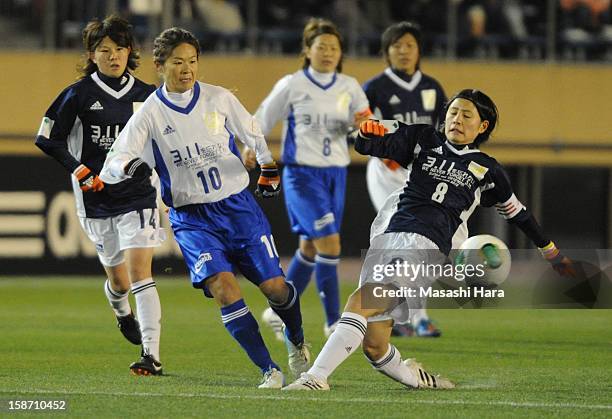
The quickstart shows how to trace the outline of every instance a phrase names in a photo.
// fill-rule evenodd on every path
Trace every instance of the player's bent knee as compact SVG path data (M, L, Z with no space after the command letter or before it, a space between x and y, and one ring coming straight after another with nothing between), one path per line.
M299 248L301 253L305 256L311 260L312 260L316 257L317 251L312 241L311 240L307 240L301 239L300 241Z
M228 272L222 272L212 276L206 280L205 284L209 291L220 305L225 306L234 303L242 298L241 291L237 280L233 274Z
M259 287L263 294L270 300L275 303L281 304L285 302L287 298L289 292L288 287L283 277L276 277L265 281L259 285Z
M384 342L376 341L372 339L368 339L366 335L362 344L362 349L366 357L373 361L381 359L386 353L388 349L388 343Z

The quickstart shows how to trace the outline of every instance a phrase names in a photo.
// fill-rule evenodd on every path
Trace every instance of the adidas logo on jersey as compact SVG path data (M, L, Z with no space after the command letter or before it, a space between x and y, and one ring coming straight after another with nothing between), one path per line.
M99 101L96 101L95 103L91 105L89 109L92 110L102 110L104 109L102 105L101 105Z
M163 132L163 135L168 135L177 131L170 126L171 125L167 125Z
M394 93L388 102L389 104L394 105L401 103L401 101Z

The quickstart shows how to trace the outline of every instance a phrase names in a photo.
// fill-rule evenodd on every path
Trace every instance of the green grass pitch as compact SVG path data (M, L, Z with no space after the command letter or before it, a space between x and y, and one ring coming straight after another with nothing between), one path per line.
M118 331L102 290L102 278L79 279L39 278L0 278L0 417L15 417L21 413L7 410L9 400L67 400L68 410L53 415L100 417L382 417L612 417L612 310L438 310L430 313L444 331L440 339L394 339L404 357L416 357L431 372L444 374L456 382L459 388L449 391L409 390L375 372L359 351L342 365L330 379L332 391L295 393L256 389L260 374L224 329L215 303L193 289L186 278L157 280L162 304L162 360L166 375L162 377L134 377L129 374L128 365L139 356L139 349L126 342ZM306 335L317 354L325 341L322 334L323 313L311 283L302 301ZM242 282L246 301L258 319L266 301L250 283ZM286 354L283 344L274 340L271 332L262 326L262 332L275 360L286 370ZM344 301L355 285L345 282L342 289Z

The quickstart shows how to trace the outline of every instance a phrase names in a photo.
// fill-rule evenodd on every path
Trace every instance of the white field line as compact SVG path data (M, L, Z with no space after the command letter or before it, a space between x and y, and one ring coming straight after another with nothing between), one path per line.
M489 406L523 408L546 408L569 409L612 410L612 404L595 405L572 403L517 402L509 401L477 401L455 400L426 400L422 399L410 400L382 400L375 398L346 398L295 397L288 394L278 395L263 394L259 395L248 395L208 393L195 394L191 393L174 394L150 392L138 392L132 393L122 392L86 391L44 390L18 391L0 391L0 394L18 394L39 395L43 394L83 396L96 395L126 397L150 397L191 398L241 400L263 400L286 401L318 402L327 403L364 403L405 404L448 405L475 406Z

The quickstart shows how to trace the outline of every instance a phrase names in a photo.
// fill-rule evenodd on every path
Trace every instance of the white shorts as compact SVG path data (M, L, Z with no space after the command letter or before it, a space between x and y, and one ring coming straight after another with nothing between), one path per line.
M380 269L378 270L379 278L375 274L377 267L392 265L397 261L417 267L418 265L427 266L440 266L445 264L447 258L431 240L417 233L393 232L379 235L373 238L365 258L360 275L359 287L365 284L376 284L393 286L398 289L407 288L415 289L417 294L420 287L430 286L438 277L423 270L419 276L391 275L380 279ZM369 322L383 321L392 319L397 323L407 323L410 319L410 309L420 309L424 302L418 298L410 298L396 306L389 312L368 318Z
M386 166L382 159L376 158L370 158L367 164L366 173L366 181L369 194L376 211L380 210L388 197L396 190L405 187L410 171L402 167L392 170Z
M100 262L105 266L109 267L116 266L124 262L123 250L131 248L143 248L159 246L166 239L165 230L160 225L159 213L157 207L148 209L138 210L116 216L103 219L85 218L80 218L81 225L89 238L95 245Z

